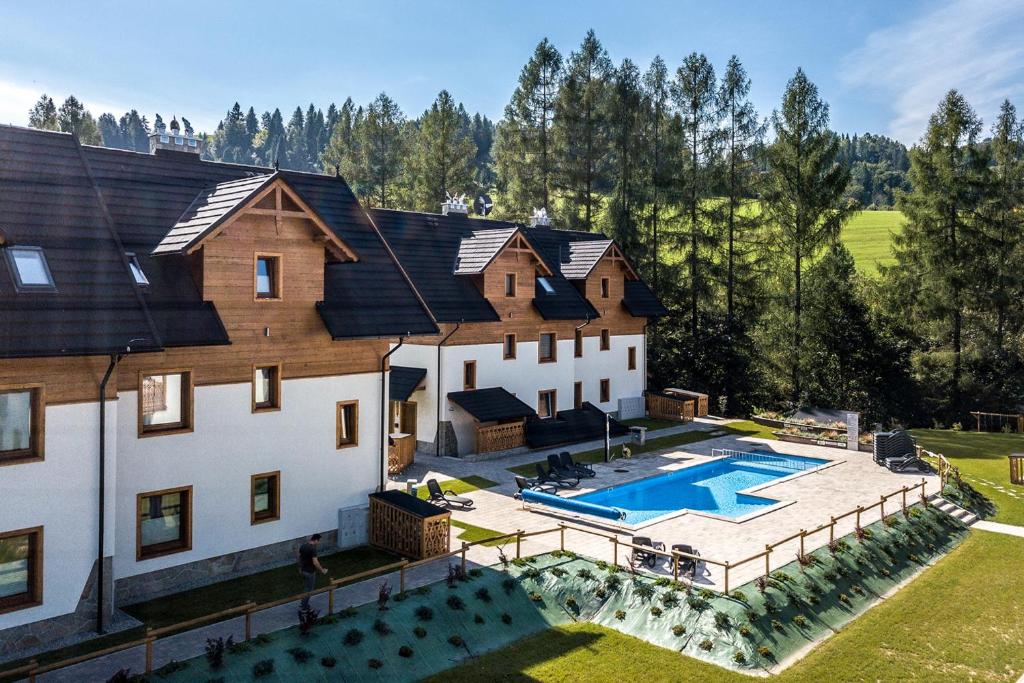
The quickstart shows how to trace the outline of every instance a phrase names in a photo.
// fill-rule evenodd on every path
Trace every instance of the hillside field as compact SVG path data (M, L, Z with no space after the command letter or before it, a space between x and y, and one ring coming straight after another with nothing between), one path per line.
M890 265L895 262L891 249L891 234L901 231L904 218L900 211L862 211L854 215L843 229L841 238L854 257L859 271L867 275L876 275L878 265Z

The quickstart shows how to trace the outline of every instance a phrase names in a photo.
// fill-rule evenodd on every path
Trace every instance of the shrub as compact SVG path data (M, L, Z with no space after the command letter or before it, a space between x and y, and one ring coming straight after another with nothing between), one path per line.
M449 637L448 641L452 646L456 647L460 647L464 646L465 642L463 638L459 635L455 634Z
M671 586L672 580L667 577L659 577L654 581L654 585L658 587L666 587Z
M540 577L541 573L536 567L528 566L522 573L523 578L536 581Z
M678 605L679 600L677 594L673 591L666 591L662 596L662 601L663 605L667 608L672 608Z
M633 584L633 591L635 595L645 602L649 601L655 595L655 588L650 582L635 580Z
M233 638L229 636L226 641L223 637L214 639L209 637L206 641L205 652L207 660L211 669L216 670L220 669L223 665L226 650L231 649L234 643Z
M700 648L705 651L709 651L713 649L713 642L709 639L704 639L699 645Z
M449 595L446 601L448 607L454 610L463 610L465 606L464 601L457 595Z
M337 661L334 657L330 656L326 656L321 658L320 663L323 667L328 668L332 668L336 666Z
M492 599L490 593L486 587L481 587L474 594L477 599L485 603L490 603Z
M720 629L727 629L730 625L730 619L728 614L724 612L718 611L714 615L714 619L716 627Z
M746 657L742 651L736 651L733 656L733 661L738 664L746 664Z
M265 659L254 664L252 671L253 677L258 678L268 675L274 672L274 659Z
M377 603L378 605L378 610L383 611L388 609L387 604L390 599L392 588L385 580L379 587Z
M621 620L619 621L624 620L626 616L626 612L622 610L617 610L614 615L616 619Z
M252 647L250 643L243 641L239 642L232 642L227 648L228 652L232 654L239 654L251 651Z
M256 636L255 641L257 645L265 645L273 641L274 637L270 634L265 633L261 633Z
M560 567L555 566L550 569L551 572L555 577L560 578L568 573L567 571Z
M348 646L354 646L359 644L363 640L364 636L363 632L358 629L351 629L344 634L343 643Z
M765 576L758 576L755 580L755 586L760 593L764 593L768 586L768 578Z
M502 587L506 594L511 594L516 587L517 583L515 579L509 577L502 580Z
M911 562L918 563L920 562L920 558L915 554L911 554L907 557Z
M417 595L421 596L429 594L431 592L431 588L428 584L415 589L413 592Z
M739 634L743 637L748 638L750 637L752 633L748 625L745 624L740 626L738 630Z
M393 632L388 624L380 619L376 619L373 625L373 629L378 635L385 636Z
M603 587L598 587L595 591L595 596L599 599L604 599L607 595L607 590Z
M512 616L508 613L503 613L501 616L501 620L504 624L509 625L512 623Z
M760 646L757 650L758 655L763 658L772 660L774 659L774 655L771 649L766 646Z
M413 656L414 652L412 648L406 645L404 645L399 648L398 652L399 656L405 658L409 658Z
M765 601L764 606L765 612L769 614L775 614L778 610L778 606L775 602L771 601Z
M483 575L483 571L479 568L473 568L468 571L470 577L478 578Z
M709 606L706 600L697 596L691 595L687 597L687 603L690 608L699 611L703 611Z
M679 624L677 624L672 627L672 631L675 636L679 637L683 636L686 632L686 626Z
M815 595L811 595L809 598L809 602L813 605L817 605L820 604L821 600L819 596Z
M890 569L884 567L879 570L882 575L886 577L890 577L892 573Z
M773 629L781 633L785 631L784 625L780 621L773 619L771 622Z
M583 567L585 568L580 568L577 572L577 577L586 580L591 580L594 578L594 574L589 568Z
M850 604L850 599L845 593L841 593L838 597L839 602L848 605Z
M609 574L604 581L604 587L609 591L614 591L618 589L621 585L621 578L615 574Z
M382 668L384 663L380 660L375 658L368 659L368 667L372 669L378 669Z
M416 626L413 630L414 635L418 638L422 639L422 638L426 637L427 633L426 629L420 626Z
M295 647L287 650L287 653L291 655L296 662L302 664L308 661L313 655L313 653L307 649L300 647Z
M798 552L796 555L797 562L801 568L805 568L810 566L815 563L815 559L812 555L806 554L807 553L802 554Z
M310 607L300 608L298 612L299 628L300 635L307 635L318 621L319 611Z
M709 589L705 588L701 588L698 592L698 594L703 600L709 601L715 598L717 594Z
M807 622L806 617L800 614L798 614L793 616L792 620L794 624L798 627L802 628L806 626Z
M415 616L421 621L428 621L432 620L434 613L432 608L428 606L424 605L419 607L415 611Z
M655 617L659 617L663 614L662 609L656 606L652 606L650 610L651 615Z
M350 606L339 611L336 615L339 619L345 619L354 617L358 612L354 607Z
M863 595L864 591L862 587L858 585L852 585L851 587L851 591L858 595Z
M609 565L605 560L600 560L595 563L598 569L601 570L606 570L609 566Z
M747 604L747 598L744 592L740 590L734 590L731 594L732 598L742 603Z
M759 616L754 610L747 610L745 614L747 619L752 622L757 620Z
M579 606L575 598L571 596L566 599L565 603L565 607L571 611L577 611Z
M481 624L485 623L485 621L481 614L475 614L474 617L474 622L477 624Z

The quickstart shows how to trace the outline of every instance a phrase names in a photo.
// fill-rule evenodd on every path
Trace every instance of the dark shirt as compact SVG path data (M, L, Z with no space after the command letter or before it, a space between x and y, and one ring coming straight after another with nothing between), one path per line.
M317 555L317 551L316 546L308 542L299 547L299 567L301 572L308 573L314 573L316 569L313 562Z

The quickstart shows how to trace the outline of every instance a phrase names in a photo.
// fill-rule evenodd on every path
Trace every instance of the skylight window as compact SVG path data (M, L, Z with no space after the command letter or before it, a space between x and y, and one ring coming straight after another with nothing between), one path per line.
M18 246L5 249L9 265L14 276L16 286L19 291L46 290L55 290L55 285L43 251L40 247Z
M150 284L140 264L136 255L131 253L126 254L132 275L137 285L142 286L147 286Z
M543 289L547 294L551 295L555 294L555 289L551 284L546 277L538 277L537 282Z

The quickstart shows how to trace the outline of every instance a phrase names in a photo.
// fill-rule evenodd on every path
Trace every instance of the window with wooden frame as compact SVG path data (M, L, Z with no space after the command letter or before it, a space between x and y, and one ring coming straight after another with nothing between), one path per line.
M0 465L14 464L44 460L44 424L45 406L43 384L26 384L0 388Z
M627 348L627 370L635 370L637 367L637 349L634 345Z
M336 449L351 448L358 444L358 400L342 401L336 404Z
M606 403L610 401L610 379L600 379L600 397L599 399L601 403Z
M43 600L43 527L30 528L0 533L0 614L28 608L42 604Z
M557 412L557 390L550 390L538 391L538 416L541 418L551 418L556 416Z
M600 280L600 297L604 299L610 298L610 277L602 277Z
M578 381L574 383L574 409L581 409L583 402L583 381Z
M192 546L192 486L137 494L137 561L190 550Z
M193 389L192 374L190 370L169 370L158 373L150 373L140 372L139 382L138 432L140 437L160 434L177 433L191 431L193 419Z
M253 375L252 398L252 412L261 412L279 410L281 406L281 364L254 366Z
M516 358L517 354L517 335L513 333L504 334L503 351L503 359L507 360Z
M464 362L464 379L463 386L464 390L472 390L476 389L476 360L468 360Z
M517 273L506 273L504 277L505 293L505 297L515 297L517 292Z
M557 359L557 340L556 333L541 333L539 337L538 358L539 362L555 362Z
M281 255L277 254L256 253L254 264L254 277L255 299L260 300L280 300L282 279Z
M610 329L605 328L600 331L600 350L605 351L610 350Z
M280 519L280 471L251 475L251 524L254 525Z
M579 358L583 357L584 353L583 338L583 332L581 328L577 328L575 331L574 342L574 357Z

